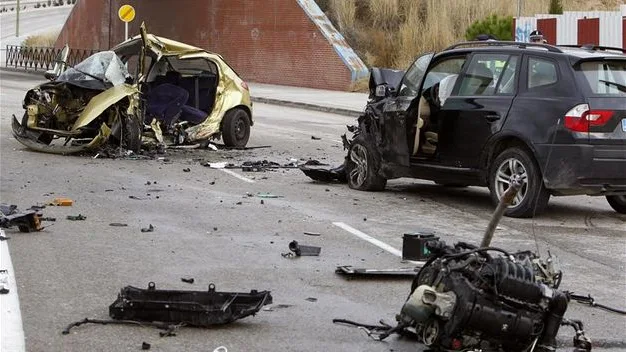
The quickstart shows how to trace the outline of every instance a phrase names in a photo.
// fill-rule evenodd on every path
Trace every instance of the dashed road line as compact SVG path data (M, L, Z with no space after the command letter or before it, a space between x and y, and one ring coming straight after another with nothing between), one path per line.
M255 181L249 178L239 174L231 170L223 168L219 169L219 170L224 172L241 180L248 183L255 183Z
M342 222L333 222L333 226L334 225L372 244L398 257L402 257L402 252L399 250L385 243L362 232Z

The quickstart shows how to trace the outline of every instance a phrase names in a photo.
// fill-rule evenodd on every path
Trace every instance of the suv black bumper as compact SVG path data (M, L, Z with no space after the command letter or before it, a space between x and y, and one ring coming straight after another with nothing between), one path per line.
M542 170L545 186L557 195L572 195L576 194L599 195L626 195L626 145L582 145L542 145L536 146L539 165Z

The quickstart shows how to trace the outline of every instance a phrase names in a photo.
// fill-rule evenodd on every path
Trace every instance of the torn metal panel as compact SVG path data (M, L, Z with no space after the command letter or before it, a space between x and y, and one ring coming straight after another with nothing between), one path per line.
M327 183L334 182L339 182L343 183L347 182L347 176L345 167L345 163L337 167L333 168L323 165L303 165L299 167L302 172L313 180Z
M40 231L44 228L41 222L41 215L37 210L31 209L23 211L19 211L15 205L8 206L3 204L0 209L0 227L5 228L18 227L20 232L29 232Z
M208 291L158 290L152 281L145 290L129 286L122 289L117 299L109 308L109 314L113 319L124 320L155 321L177 323L183 323L188 325L205 327L213 325L226 324L242 318L256 314L263 306L272 304L272 297L269 291L259 291L253 290L249 293L231 292L216 292L214 284L210 284Z

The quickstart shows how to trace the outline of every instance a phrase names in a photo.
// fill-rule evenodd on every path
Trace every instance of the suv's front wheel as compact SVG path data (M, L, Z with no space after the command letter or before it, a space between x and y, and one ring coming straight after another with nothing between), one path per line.
M387 180L378 173L381 165L380 155L374 146L361 136L359 136L353 140L348 153L346 168L348 179L348 184L350 188L359 190L370 191L377 191L384 190Z
M614 195L610 196L606 196L606 198L611 207L617 212L621 214L626 214L626 195Z
M550 194L544 185L540 170L532 157L526 150L519 147L512 147L506 149L497 156L490 167L489 183L490 187L491 197L494 204L498 204L499 200L508 188L510 184L510 180L511 176L516 175L520 176L522 182L522 186L512 203L504 214L511 217L521 217L519 218L531 217L542 212L549 200Z

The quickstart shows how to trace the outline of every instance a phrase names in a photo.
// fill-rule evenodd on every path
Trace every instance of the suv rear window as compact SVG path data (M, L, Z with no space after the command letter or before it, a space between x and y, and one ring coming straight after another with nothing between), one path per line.
M626 60L622 61L590 61L584 62L576 67L576 71L581 72L584 79L588 84L592 94L597 95L626 96Z

